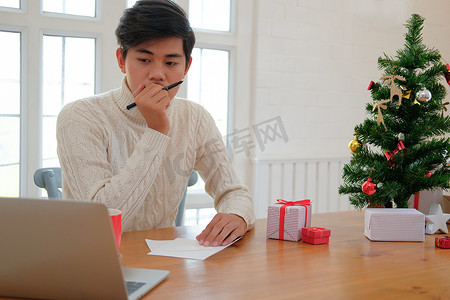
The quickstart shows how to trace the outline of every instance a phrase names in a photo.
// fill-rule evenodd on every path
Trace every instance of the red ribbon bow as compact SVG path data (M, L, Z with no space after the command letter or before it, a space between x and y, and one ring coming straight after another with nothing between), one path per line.
M395 150L388 152L386 152L384 153L386 157L389 162L389 164L392 168L395 164L391 162L393 157L394 156L399 152L402 150L406 149L404 145L403 141L399 141Z
M284 234L285 214L285 210L287 206L305 206L305 223L304 227L306 227L307 223L307 210L306 206L310 206L311 202L309 199L296 201L288 201L280 199L277 199L277 203L274 204L279 204L283 206L280 208L280 212L279 233L279 239L284 239Z
M449 85L450 85L450 65L448 64L446 64L447 70L446 74L445 72L444 75L446 80Z

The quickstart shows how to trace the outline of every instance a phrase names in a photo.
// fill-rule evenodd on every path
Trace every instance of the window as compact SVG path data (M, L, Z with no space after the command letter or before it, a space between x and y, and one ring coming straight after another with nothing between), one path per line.
M56 122L57 116L62 107L69 102L91 96L95 93L95 67L96 63L95 54L95 38L87 38L59 36L43 35L43 95L42 99L43 105L43 113L42 117L43 127L42 143L43 147L42 153L43 157L42 166L44 167L59 166L56 150Z
M55 126L57 116L62 106L73 100L85 97L99 92L98 70L100 66L97 56L101 46L100 38L103 28L112 28L117 25L117 20L112 21L90 18L97 15L97 0L66 0L12 1L0 0L1 17L0 32L0 44L9 46L0 48L0 54L3 58L3 65L0 71L0 87L3 96L0 105L0 196L15 196L36 197L45 196L42 190L34 185L33 176L35 170L40 167L57 166ZM108 75L106 83L110 80L115 87L122 77L120 70L115 74L107 69L116 63L113 55L112 63L109 58L104 59L105 64L101 72ZM116 12L119 16L123 9L118 4L126 0L108 0L116 8ZM114 47L116 37L104 34L103 41ZM44 28L35 28L36 24L45 24ZM30 9L22 12L21 4ZM9 30L19 25L19 30ZM89 18L80 18L81 15ZM115 49L111 49L112 55Z
M42 0L42 8L44 12L50 12L64 14L83 16L92 17L96 16L96 0Z
M20 0L0 0L0 7L10 8L14 8L19 9L20 7Z
M229 51L203 48L195 48L192 54L193 62L188 74L188 99L198 102L208 110L214 118L222 136L227 136L229 84Z
M0 45L8 45L8 47L0 47L0 55L3 65L0 69L0 89L2 92L2 101L0 101L0 195L5 196L18 197L20 191L19 187L20 177L21 124L21 32L16 32L0 31Z
M187 95L187 99L198 103L205 107L212 116L223 137L227 136L228 126L229 80L229 51L203 48L194 48L192 55L193 62L189 71L187 84L188 88ZM202 201L206 207L206 203L211 203L210 197L203 192L205 184L203 180L199 177L198 183L190 188L187 198L187 207L194 201L198 202Z
M189 19L192 27L200 29L212 30L219 31L230 31L231 5L230 0L223 0L219 1L215 0L189 0Z
M129 7L133 6L136 2L138 0L127 0L127 7Z

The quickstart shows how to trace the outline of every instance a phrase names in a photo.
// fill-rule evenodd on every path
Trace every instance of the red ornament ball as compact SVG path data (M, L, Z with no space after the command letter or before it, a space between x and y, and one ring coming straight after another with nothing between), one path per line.
M363 183L362 188L362 190L365 194L370 195L374 194L376 192L377 188L376 184L374 183L370 177Z
M448 84L450 85L450 72L446 72L448 73L445 73L445 78Z
M447 70L447 72L444 72L444 75L446 80L449 85L450 85L450 65L448 64L446 64Z

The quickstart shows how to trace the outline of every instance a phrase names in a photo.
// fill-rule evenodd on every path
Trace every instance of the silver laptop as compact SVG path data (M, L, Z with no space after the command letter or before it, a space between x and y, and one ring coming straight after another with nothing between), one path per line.
M7 297L46 299L139 299L168 276L169 271L148 269L122 268L119 261L107 208L103 204L87 202L77 202L58 200L47 200L8 198L0 198L0 296ZM135 290L127 293L127 285Z

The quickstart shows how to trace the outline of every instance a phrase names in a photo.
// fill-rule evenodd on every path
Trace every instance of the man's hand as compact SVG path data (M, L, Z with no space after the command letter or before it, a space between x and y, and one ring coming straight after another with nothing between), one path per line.
M162 90L163 86L153 83L147 83L146 86L143 82L133 94L136 103L139 110L144 117L147 122L148 127L158 131L166 135L168 134L170 128L170 124L168 116L166 111L170 104L171 99L170 99L168 91Z
M196 237L200 244L206 246L226 246L237 238L244 235L246 231L247 227L246 223L243 218L239 216L234 214L230 214L218 213L214 217L204 230Z

